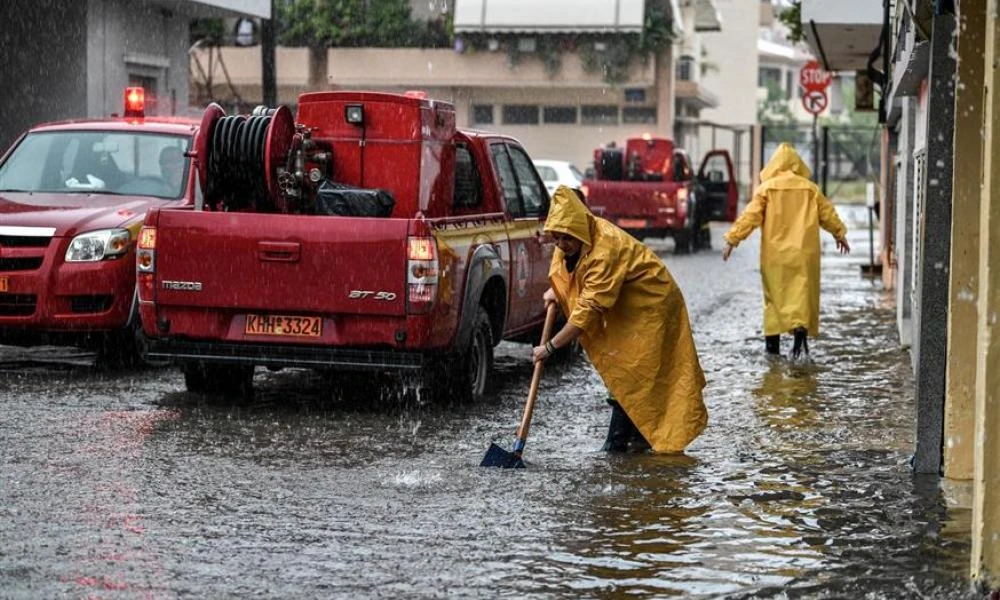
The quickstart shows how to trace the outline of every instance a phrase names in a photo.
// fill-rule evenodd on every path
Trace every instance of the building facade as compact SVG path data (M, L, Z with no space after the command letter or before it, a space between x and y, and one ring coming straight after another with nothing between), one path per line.
M190 42L190 19L244 15L256 18L270 18L270 0L85 0L70 2L27 0L6 0L0 4L0 20L6 23L17 22L19 27L0 27L0 46L5 49L4 67L0 73L0 85L5 91L0 101L0 146L6 148L20 132L39 122L70 118L99 117L122 111L124 88L133 84L147 88L147 109L150 114L164 115L189 114L188 96L189 92L188 53Z
M701 83L700 36L724 27L713 0L623 0L609 3L603 0L549 0L542 5L532 0L440 0L432 6L425 2L414 3L413 15L418 18L451 10L456 42L454 48L333 48L327 49L324 74L311 73L308 49L283 47L277 49L278 103L294 106L300 93L320 89L363 89L398 92L423 89L430 97L455 103L458 127L503 131L518 138L534 157L570 161L583 170L590 166L595 148L646 134L683 139L697 148L699 139L682 124L700 121L700 111L718 105L718 96ZM208 101L218 101L229 109L245 110L261 99L260 52L258 48L197 48L192 54L193 106L202 106ZM626 64L613 60L614 41L624 35L640 35L649 3L655 3L672 23L674 41L656 56L634 58ZM624 69L609 78L608 69Z
M1000 104L994 91L1000 83L1000 58L997 54L1000 26L996 0L885 2L803 0L802 24L811 45L832 70L861 70L881 88L882 152L881 219L883 282L896 293L897 322L901 343L910 349L916 383L917 428L913 464L916 473L942 476L940 483L954 505L972 509L970 577L986 587L1000 588L1000 393L1000 243L1000 184L993 161L1000 148Z

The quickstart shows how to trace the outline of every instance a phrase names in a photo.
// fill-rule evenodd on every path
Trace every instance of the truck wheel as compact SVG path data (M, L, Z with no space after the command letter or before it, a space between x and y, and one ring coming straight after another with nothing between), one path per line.
M674 231L673 238L675 242L674 254L679 255L688 254L695 250L698 232L696 228L698 224L698 220L696 215L697 207L696 201L693 196L688 200L687 209L687 215L681 230Z
M250 398L253 392L252 382L254 370L253 365L240 365L208 364L197 362L191 362L182 364L181 369L185 378L185 384L188 391L193 393L242 398Z
M674 232L673 237L675 243L674 252L675 255L685 255L691 253L691 233L689 229L685 228Z
M477 402L482 400L490 386L493 366L493 345L492 330L487 311L480 305L477 310L470 337L465 347L460 349L459 361L446 372L438 391L438 396L442 396L441 392L450 392L450 396L460 402Z

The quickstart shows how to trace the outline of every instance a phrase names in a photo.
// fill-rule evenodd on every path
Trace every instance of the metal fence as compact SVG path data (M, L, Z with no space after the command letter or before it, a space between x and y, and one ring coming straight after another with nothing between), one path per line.
M828 125L814 127L809 125L762 126L760 141L764 165L781 142L791 143L812 172L812 178L821 188L824 194L834 200L853 202L865 200L865 184L871 182L878 184L880 174L879 131L877 126L867 127Z

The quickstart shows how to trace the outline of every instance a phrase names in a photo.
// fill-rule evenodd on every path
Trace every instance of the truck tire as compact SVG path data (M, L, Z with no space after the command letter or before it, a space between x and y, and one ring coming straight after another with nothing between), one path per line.
M181 369L184 375L187 390L192 393L239 398L248 398L252 396L253 390L252 383L254 367L250 365L207 364L198 362L190 362L182 364Z
M673 237L675 244L674 255L680 255L690 254L696 247L695 243L698 235L697 201L693 192L688 200L686 217L681 229L674 232Z
M477 402L482 400L492 383L493 355L494 345L491 324L485 308L480 305L476 311L470 336L464 347L457 349L457 360L438 365L438 372L432 384L432 394L435 399L443 401L456 401L460 403Z

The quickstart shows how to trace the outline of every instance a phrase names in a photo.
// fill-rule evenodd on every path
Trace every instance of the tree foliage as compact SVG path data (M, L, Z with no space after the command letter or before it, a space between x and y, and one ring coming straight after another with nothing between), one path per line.
M788 40L792 42L799 42L804 40L801 18L801 0L792 0L790 6L781 11L778 15L779 21L785 25L788 31Z
M279 43L288 46L307 46L316 48L337 47L451 47L450 23L441 20L426 22L412 21L409 0L292 0L276 4Z

